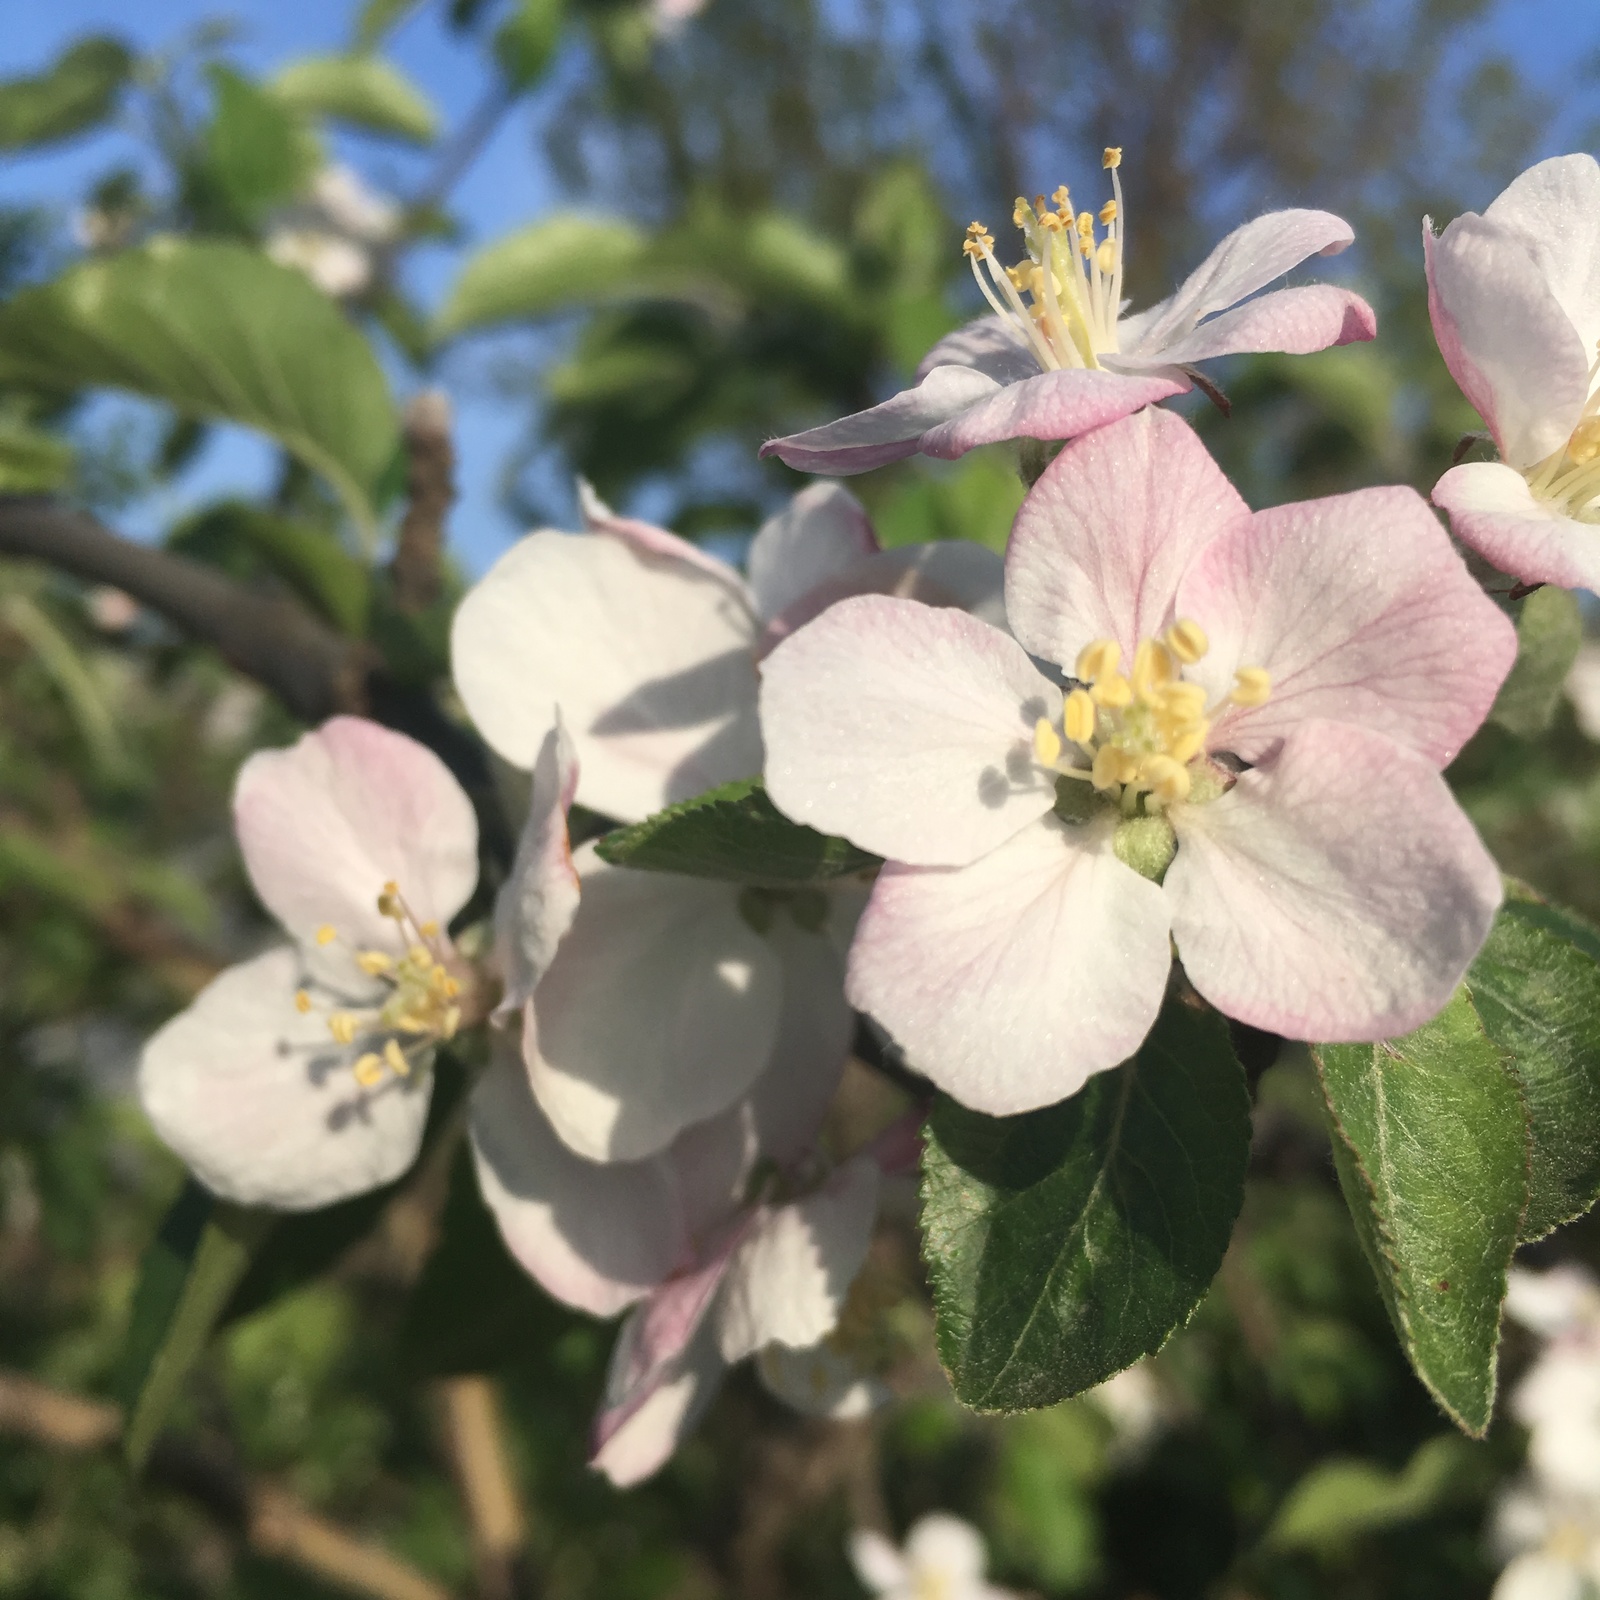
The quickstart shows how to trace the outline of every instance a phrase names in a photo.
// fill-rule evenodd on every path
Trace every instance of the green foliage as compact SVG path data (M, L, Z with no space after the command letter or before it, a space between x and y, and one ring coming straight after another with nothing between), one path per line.
M787 819L770 801L760 780L740 780L681 803L633 825L606 834L597 845L598 854L614 865L720 879L781 889L819 884L868 870L879 864L879 859L843 841Z
M163 238L114 258L83 262L51 284L21 291L0 309L0 382L118 388L158 399L189 415L226 419L268 433L325 477L359 527L370 533L376 525L375 489L398 446L398 422L386 381L368 343L303 276L239 245Z
M73 463L72 447L57 437L9 418L0 418L0 493L36 494L50 492L61 488L71 474Z
M1248 1101L1242 1074L1220 1017L1171 999L1135 1058L1099 1076L1061 1104L1015 1117L988 1118L941 1099L930 1122L923 1183L925 1250L935 1300L940 1358L959 1399L978 1410L1009 1411L1051 1404L1092 1387L1160 1346L1193 1312L1220 1265L1241 1200L1249 1137Z
M511 14L496 32L494 43L495 56L510 87L519 92L533 87L543 76L558 46L565 18L565 0L513 0Z
M283 102L241 74L220 64L209 69L216 105L196 167L191 174L191 201L208 217L246 232L260 225L272 209L283 206L304 188L320 160L319 149L298 117Z
M1600 1122L1600 963L1593 933L1549 906L1513 900L1501 910L1487 943L1468 975L1467 986L1488 1038L1505 1053L1522 1089L1532 1128L1529 1204L1519 1232L1524 1241L1534 1240L1589 1210L1600 1197L1600 1151L1592 1132Z
M1500 689L1490 714L1491 720L1516 735L1532 738L1549 727L1582 639L1583 629L1577 599L1571 591L1545 585L1523 599L1517 618L1518 652L1513 668Z
M44 73L0 80L0 150L44 145L65 140L102 123L112 115L133 70L134 58L127 46L113 37L95 34L73 43Z
M1336 1133L1334 1152L1339 1179L1395 1328L1418 1375L1450 1418L1475 1438L1488 1429L1495 1392L1495 1362L1506 1273L1528 1203L1529 1121L1518 1086L1463 989L1437 1018L1404 1038L1363 1045L1321 1045L1312 1047Z
M299 113L332 118L372 132L427 144L438 136L439 112L423 91L392 64L368 53L303 57L284 66L271 81L270 90Z

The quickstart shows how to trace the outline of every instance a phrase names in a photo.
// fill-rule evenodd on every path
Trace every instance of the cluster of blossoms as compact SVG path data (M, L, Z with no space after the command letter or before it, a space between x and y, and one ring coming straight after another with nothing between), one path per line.
M1495 1588L1493 1600L1581 1600L1600 1589L1600 1288L1583 1269L1567 1265L1541 1274L1515 1268L1510 1275L1505 1311L1541 1341L1540 1353L1512 1395L1511 1412L1529 1432L1528 1468L1524 1478L1502 1494L1495 1508L1493 1538L1501 1558L1508 1562Z
M225 973L148 1043L140 1081L154 1125L216 1193L249 1206L312 1208L394 1179L420 1148L436 1050L450 1044L475 1071L468 1119L481 1190L514 1257L557 1299L600 1317L626 1313L595 1432L595 1463L618 1483L637 1482L666 1460L732 1363L751 1355L772 1391L815 1415L859 1415L885 1397L862 1274L880 1208L917 1161L916 1113L848 1148L828 1125L859 1010L890 1035L914 1070L972 1109L1005 1115L1057 1102L1139 1050L1180 963L1188 985L1225 1015L1291 1039L1339 1041L1394 1037L1440 1011L1484 941L1502 896L1499 873L1440 775L1485 717L1516 653L1515 631L1418 494L1388 487L1252 513L1184 421L1152 404L1200 384L1194 362L1239 351L1311 351L1376 333L1365 302L1329 285L1259 291L1311 255L1344 249L1351 230L1325 212L1281 211L1236 230L1167 302L1126 315L1120 152L1105 152L1115 194L1098 214L1074 213L1068 192L1016 205L1027 257L1006 269L976 224L965 248L994 314L939 343L913 388L865 412L767 446L794 467L840 473L1017 438L1065 442L1023 501L1005 557L959 541L883 551L860 504L837 483L811 485L754 537L745 576L664 530L613 513L583 489L583 533L534 532L501 558L458 608L451 651L460 701L495 754L530 774L527 818L505 880L478 898L477 823L465 794L437 757L399 734L347 717L245 763L234 806L246 868L289 941ZM1525 581L1581 581L1600 478L1589 480L1600 276L1559 208L1600 199L1600 169L1576 156L1533 169L1488 211L1430 238L1429 283L1441 344L1505 458L1454 469L1435 491L1464 538ZM781 812L883 859L875 873L797 891L617 867L568 835L571 809L626 825L730 781L761 778ZM1487 261L1546 319L1551 360L1584 357L1557 415L1504 353ZM922 1546L954 1548L943 1524L900 1555L867 1540L856 1552L863 1576L883 1593L987 1593L969 1547L943 1590L915 1576Z
M394 200L371 189L352 168L337 164L325 166L315 174L303 199L277 217L265 241L266 252L277 262L304 272L324 293L339 300L358 295L371 285L378 253L398 238L402 220L400 207Z

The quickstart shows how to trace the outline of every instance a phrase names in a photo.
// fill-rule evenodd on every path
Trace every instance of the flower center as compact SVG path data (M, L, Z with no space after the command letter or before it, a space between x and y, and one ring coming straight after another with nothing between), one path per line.
M1238 669L1232 690L1218 702L1208 705L1204 686L1183 679L1182 668L1202 660L1210 645L1199 623L1180 618L1159 638L1140 641L1129 675L1121 672L1120 647L1111 639L1094 640L1080 652L1074 671L1079 684L1066 695L1060 728L1040 717L1034 731L1034 756L1041 766L1064 777L1085 780L1132 817L1143 801L1145 811L1161 810L1183 800L1215 797L1196 791L1192 766L1205 751L1213 718L1228 705L1259 706L1272 690L1268 672L1255 666Z
M1098 355L1118 350L1117 323L1122 300L1123 242L1126 224L1118 170L1121 160L1120 147L1106 147L1102 166L1110 171L1113 196L1097 213L1106 236L1096 240L1096 215L1086 210L1074 216L1069 191L1062 185L1052 194L1053 210L1041 194L1031 203L1019 196L1012 218L1024 237L1028 259L1003 269L993 254L993 238L982 223L972 222L963 248L983 295L996 313L1020 331L1044 371L1099 367Z
M352 1070L362 1088L374 1088L390 1077L406 1079L438 1042L452 1038L461 1024L461 981L451 972L436 922L417 922L394 881L385 884L377 902L379 912L397 925L405 951L399 956L377 949L356 949L353 959L363 972L381 981L387 991L377 1003L362 1008L330 1010L327 1019L328 1032L339 1045L370 1044L355 1060ZM317 943L325 947L340 938L336 929L326 924L316 932ZM309 1014L316 1002L304 987L295 996L297 1010Z
M1557 506L1565 515L1585 522L1600 522L1600 388L1595 385L1600 376L1600 353L1588 374L1591 390L1582 416L1563 447L1524 473L1534 496Z

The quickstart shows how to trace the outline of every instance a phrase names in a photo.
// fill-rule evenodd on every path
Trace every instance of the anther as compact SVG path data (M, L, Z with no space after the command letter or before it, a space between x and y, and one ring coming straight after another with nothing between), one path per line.
M1074 743L1086 744L1093 739L1097 724L1097 710L1094 699L1088 691L1078 688L1070 692L1065 701L1063 720L1063 726L1066 737Z
M384 1075L383 1062L377 1054L367 1053L358 1058L352 1069L358 1083L365 1088L373 1088L382 1082Z
M1173 656L1161 642L1149 638L1139 641L1132 672L1132 689L1140 700L1153 706L1157 704L1158 692L1177 677L1177 667Z
M1041 717L1036 722L1033 738L1033 745L1035 756L1039 763L1046 767L1053 767L1060 757L1063 747L1060 737L1047 719Z
M1199 754L1203 748L1206 736L1209 731L1209 723L1202 721L1180 734L1169 740L1167 753L1176 761L1185 766Z
M410 1065L396 1040L391 1037L385 1044L383 1055L384 1063L398 1076L404 1077L409 1075Z
M1091 642L1080 651L1075 666L1075 675L1080 681L1092 683L1116 671L1120 661L1120 647L1114 639L1103 638Z
M312 1007L312 1000L307 990L301 989L296 992L294 999L296 1010L302 1015L310 1013Z
M438 921L430 920L421 924L418 931L426 939L436 938L439 934L440 930Z
M1131 781L1139 774L1139 760L1128 752L1111 745L1104 745L1096 752L1091 769L1091 781L1097 790L1105 791Z
M337 937L337 930L331 925L325 924L317 929L315 937L318 946L326 946L334 941Z
M1116 199L1106 201L1098 213L1099 220L1102 225L1108 225L1118 216L1118 207Z
M347 1045L353 1043L357 1032L358 1020L354 1015L344 1012L335 1012L328 1018L328 1028L331 1035L340 1045Z
M1120 166L1122 158L1122 147L1104 147L1102 161L1103 168L1109 170Z
M1101 243L1095 253L1096 264L1103 275L1110 275L1115 268L1117 256L1117 248L1115 240L1107 239Z
M389 972L393 965L392 957L380 951L359 951L355 958L358 966L370 976L380 976Z
M1567 445L1567 455L1576 465L1587 465L1600 457L1600 416L1591 416L1580 422L1573 431Z
M1179 661L1187 665L1196 663L1206 655L1209 649L1208 636L1199 624L1190 619L1178 619L1165 633L1165 643Z
M1124 709L1132 703L1133 689L1128 679L1119 673L1111 673L1097 679L1090 692L1094 701L1105 709L1114 711Z
M1234 687L1228 698L1235 704L1246 708L1260 706L1269 698L1271 690L1271 675L1264 669L1256 667L1244 667L1236 670Z
M1144 758L1139 773L1140 779L1147 784L1155 797L1164 804L1172 804L1187 798L1190 790L1190 778L1187 768L1170 755L1154 754Z
M1203 715L1207 698L1205 688L1199 684L1184 682L1173 682L1163 686L1157 691L1162 711L1179 723L1186 725Z
M1051 197L1061 214L1065 217L1071 217L1072 209L1070 193L1066 185L1060 185L1053 193Z

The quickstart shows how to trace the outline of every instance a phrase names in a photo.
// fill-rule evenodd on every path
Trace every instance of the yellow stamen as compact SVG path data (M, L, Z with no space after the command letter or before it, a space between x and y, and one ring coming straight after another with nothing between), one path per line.
M1115 240L1107 239L1100 244L1095 254L1095 261L1097 266L1102 274L1109 276L1115 267L1117 258L1117 248Z
M1168 752L1174 760L1185 765L1201 753L1210 726L1208 722L1202 721L1168 741Z
M1188 769L1171 755L1154 754L1145 757L1140 765L1139 779L1148 786L1155 798L1168 806L1187 798L1191 785Z
M1096 752L1091 769L1091 779L1096 790L1107 790L1132 781L1139 773L1139 759L1129 752L1112 745L1104 745Z
M1586 465L1600 458L1600 416L1592 416L1584 419L1575 427L1569 439L1566 454L1577 465Z
M1208 699L1203 685L1187 682L1174 682L1164 686L1157 692L1161 709L1166 716L1182 728L1203 715Z
M331 925L325 924L317 929L315 937L318 946L326 946L334 941L337 937L337 930Z
M1122 158L1122 147L1105 147L1103 151L1102 165L1104 169L1114 169L1120 166Z
M302 1015L310 1013L312 1007L312 1000L307 990L301 989L296 992L294 1001L297 1011Z
M1107 201L1101 208L1098 214L1099 221L1103 226L1107 226L1118 216L1118 206L1116 201L1112 199Z
M335 1012L328 1017L328 1029L335 1041L342 1045L348 1045L354 1042L359 1024L358 1019L352 1014L345 1012Z
M1143 702L1153 706L1158 704L1159 691L1177 677L1177 664L1169 650L1159 641L1148 638L1140 641L1136 651L1132 675L1132 691Z
M386 1041L383 1053L383 1062L398 1076L404 1077L410 1074L410 1065L396 1040L392 1038Z
M1053 767L1060 757L1063 748L1061 739L1048 721L1042 717L1037 720L1034 731L1033 742L1035 757L1042 766Z
M1235 704L1246 708L1260 706L1269 698L1271 690L1271 677L1266 670L1256 667L1244 667L1236 670L1234 687L1228 698Z
M1061 185L1052 193L1051 198L1055 203L1059 213L1066 219L1072 216L1072 204L1069 190L1066 185Z
M419 932L424 939L433 939L439 935L440 929L438 921L430 920L420 925Z
M358 1058L352 1069L358 1083L365 1088L375 1088L383 1081L384 1075L383 1062L377 1054L367 1053Z
M1178 619L1165 633L1165 644L1182 664L1191 665L1203 658L1209 650L1209 639L1203 628L1191 619Z
M1127 678L1116 672L1096 680L1090 692L1093 699L1097 704L1109 710L1122 710L1132 703L1133 689Z
M386 953L372 950L358 952L355 959L361 970L372 976L380 976L390 971L393 965L393 959Z
M1076 661L1075 676L1082 682L1092 683L1116 671L1120 661L1120 648L1115 640L1104 638L1090 643L1081 650Z
M1074 743L1085 744L1093 739L1097 723L1097 710L1094 699L1088 691L1078 688L1070 692L1065 701L1063 719L1065 736Z

